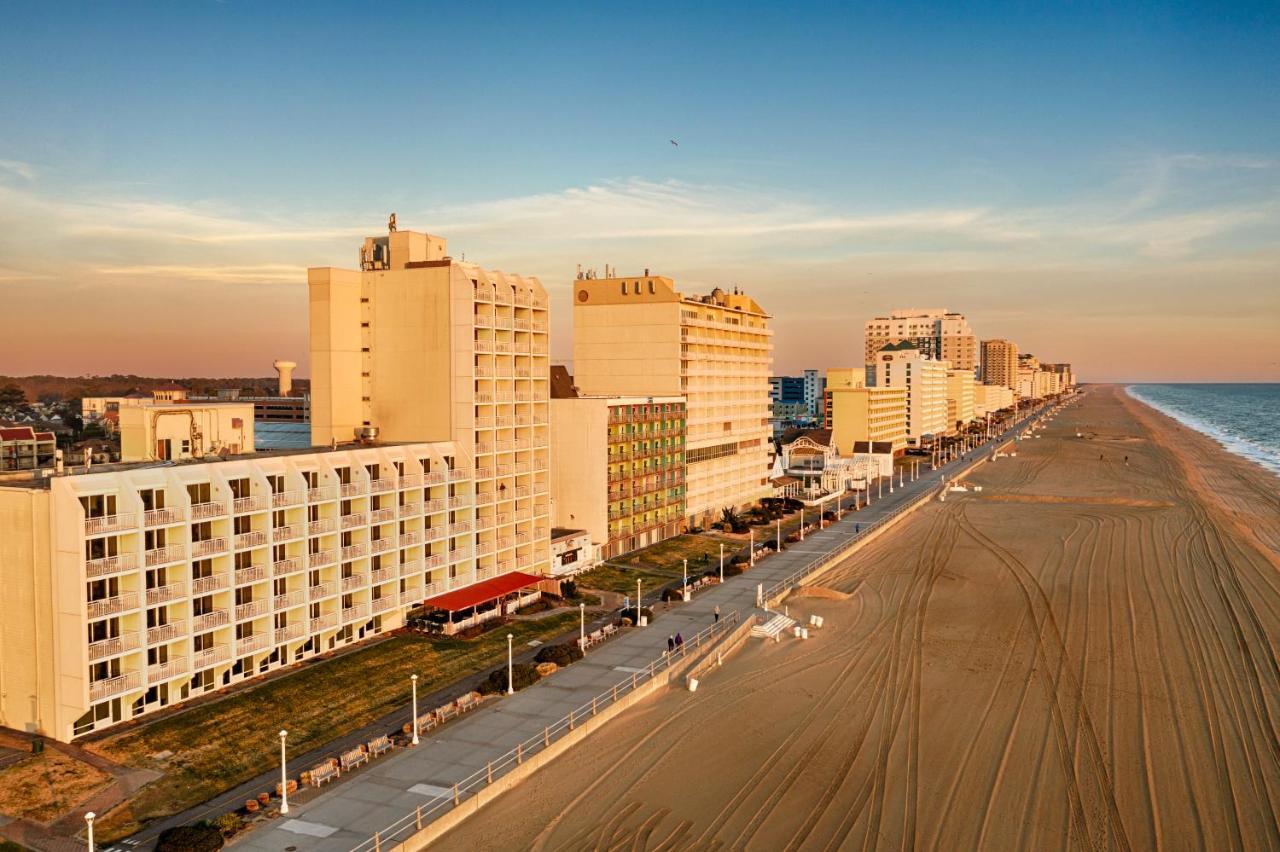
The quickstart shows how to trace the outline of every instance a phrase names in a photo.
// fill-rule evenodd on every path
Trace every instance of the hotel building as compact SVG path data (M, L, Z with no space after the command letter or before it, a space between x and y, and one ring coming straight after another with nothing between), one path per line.
M585 529L599 547L601 558L612 558L681 533L685 515L684 481L685 399L679 396L593 397L579 395L564 367L553 367L551 410L552 460L551 488L554 519L558 527Z
M889 444L893 455L900 455L907 447L907 389L899 387L867 387L864 381L864 369L834 368L827 371L825 421L831 433L830 443L841 456L852 456L856 443Z
M962 428L974 419L974 394L975 382L974 373L970 370L948 369L947 374L947 419L951 428Z
M975 417L982 418L987 414L1014 406L1014 394L1013 390L1002 385L993 385L977 384L974 388L974 411Z
M686 401L686 522L701 527L718 517L723 507L743 507L769 494L771 332L767 313L747 294L716 289L704 297L684 296L675 289L672 279L647 274L633 277L580 278L574 282L574 379L581 394L596 396L683 396Z
M877 361L873 369L876 387L894 387L906 389L907 399L907 438L909 444L919 444L925 435L940 437L952 431L954 427L947 423L947 382L948 362L932 360L908 341L886 345L877 355Z
M962 314L941 309L899 309L891 312L888 317L876 317L865 323L865 363L869 366L875 363L877 354L887 344L904 341L911 343L923 354L936 361L948 361L954 369L977 370L979 361L977 339Z
M986 385L1005 386L1016 392L1019 354L1017 345L1011 341L1002 339L982 340L980 374L981 382Z
M0 724L64 741L245 680L401 625L406 611L437 591L482 580L475 559L476 500L471 458L464 449L446 441L227 457L215 462L197 460L125 464L69 469L63 474L0 479L0 579L5 589L5 617L0 623Z
M548 300L539 280L490 270L450 258L444 238L393 228L388 235L364 240L360 269L310 268L312 444L320 446L368 435L383 441L449 441L474 462L476 511L473 539L477 576L485 578L517 570L546 575L550 567L549 400ZM433 585L449 579L442 570L430 578Z

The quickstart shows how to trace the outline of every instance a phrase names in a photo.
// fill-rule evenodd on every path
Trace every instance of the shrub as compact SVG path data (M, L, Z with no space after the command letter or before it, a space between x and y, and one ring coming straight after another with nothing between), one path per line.
M574 580L564 580L561 585L561 596L567 599L572 599L578 597L578 591L576 583Z
M534 660L538 663L551 662L562 668L583 658L583 653L576 643L571 642L543 647L537 653Z
M626 619L630 619L633 625L637 623L635 611L635 606L623 609L620 613L620 617ZM639 613L643 616L651 620L653 616L652 610L648 608L641 608Z
M661 598L664 602L683 601L683 594L681 589L671 587L663 590Z
M536 665L528 663L516 663L512 670L512 684L517 691L536 683L539 678ZM508 683L508 673L505 666L490 673L488 677L479 685L478 690L481 694L501 694L506 692Z
M745 561L741 562L735 560L735 562L727 563L724 568L724 573L725 577L739 576L745 571Z
M785 537L785 542L789 544L792 543L796 543L800 541L799 533L791 533Z
M235 812L224 814L218 817L213 821L213 825L226 837L233 835L239 831L243 825L241 817Z
M224 847L224 839L221 831L215 826L206 822L195 825L169 828L160 834L155 852L214 852Z
M770 539L765 541L760 545L762 549L773 551L779 549L776 539Z

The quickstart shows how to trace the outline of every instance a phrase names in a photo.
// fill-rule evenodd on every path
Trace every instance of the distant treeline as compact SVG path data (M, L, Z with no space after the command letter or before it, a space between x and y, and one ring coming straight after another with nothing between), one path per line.
M21 388L29 402L50 402L78 400L86 396L120 396L133 392L147 393L157 388L175 384L187 388L192 395L214 395L218 389L239 388L246 395L272 395L276 393L277 379L274 375L265 377L200 378L156 377L117 374L108 376L72 377L45 375L14 377L0 375L0 388L13 383ZM293 382L293 395L309 390L309 380L295 378Z

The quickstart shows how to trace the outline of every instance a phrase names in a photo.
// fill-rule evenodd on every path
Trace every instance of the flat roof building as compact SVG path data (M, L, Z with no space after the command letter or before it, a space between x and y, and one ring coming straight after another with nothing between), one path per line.
M865 442L890 445L894 455L900 455L907 447L907 389L899 387L868 387L864 382L864 368L832 368L827 371L826 386L826 422L831 434L831 444L841 456L853 456L857 442Z
M873 373L876 387L899 387L907 391L907 439L909 444L919 445L926 436L940 437L954 430L947 421L947 382L948 362L930 359L909 342L904 341L884 347L878 354Z
M1017 376L1019 357L1017 345L1012 341L1001 339L982 340L981 347L981 358L980 375L982 384L1004 386L1016 391L1017 387Z
M923 309L910 308L894 310L886 317L877 317L865 322L865 364L873 365L877 353L887 344L905 341L912 344L925 355L935 361L947 360L954 369L977 370L979 362L977 339L962 314L944 309Z

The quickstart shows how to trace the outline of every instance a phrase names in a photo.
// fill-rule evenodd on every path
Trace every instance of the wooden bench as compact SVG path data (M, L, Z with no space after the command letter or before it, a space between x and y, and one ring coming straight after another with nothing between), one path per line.
M464 713L477 707L481 700L480 694L476 692L469 692L458 698L455 703L459 713Z
M439 724L434 710L418 717L417 722L419 735L431 730Z
M330 781L334 780L340 776L340 770L338 764L331 759L313 767L309 772L309 781L312 786L317 788Z
M611 623L606 625L602 628L602 634L604 638L608 638L618 631L618 627L614 624Z
M451 702L436 709L435 714L441 723L457 715L457 709L456 702Z
M391 750L393 746L388 736L382 735L368 742L368 755L372 758L376 758Z
M368 762L369 756L363 747L359 747L343 753L340 758L341 767L343 771L349 771L362 764Z

